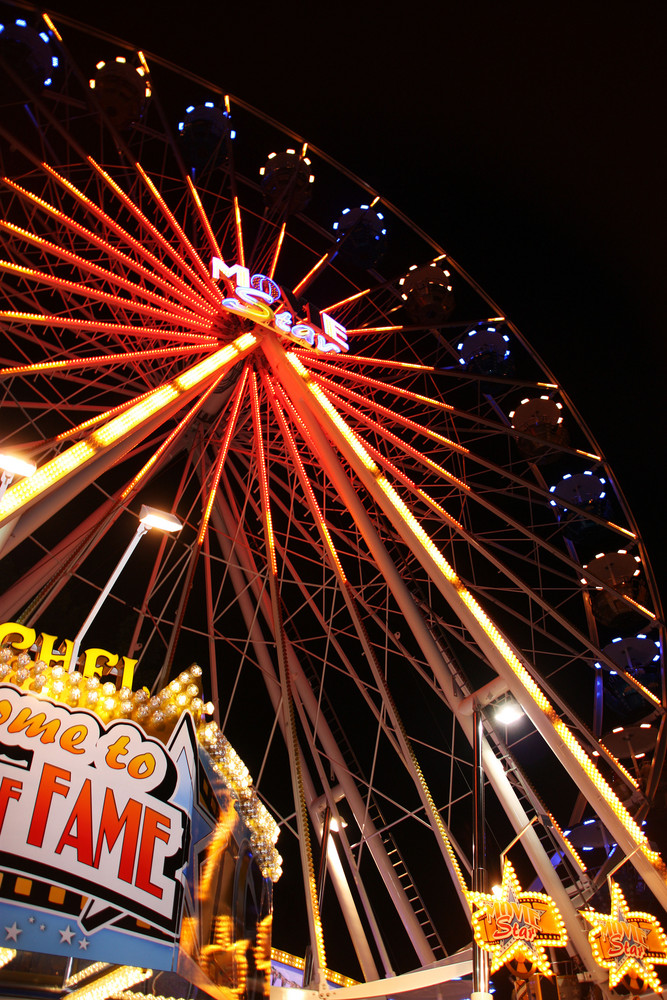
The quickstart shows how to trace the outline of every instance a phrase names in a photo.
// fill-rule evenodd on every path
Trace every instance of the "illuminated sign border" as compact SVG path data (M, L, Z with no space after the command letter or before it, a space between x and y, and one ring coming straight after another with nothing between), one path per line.
M654 969L654 964L667 964L667 936L656 917L645 912L631 911L619 886L609 879L611 901L610 912L605 914L590 909L579 910L580 915L593 925L588 934L589 940L595 961L600 967L609 970L609 985L614 989L625 977L643 980L647 986L657 992L662 991L662 984Z
M546 976L551 976L552 970L545 948L566 945L568 940L565 926L559 911L551 897L543 893L523 892L511 862L505 860L501 890L498 896L470 891L466 893L468 901L475 909L472 916L472 926L475 939L479 947L491 954L491 972L495 972L503 964L515 961L531 963Z

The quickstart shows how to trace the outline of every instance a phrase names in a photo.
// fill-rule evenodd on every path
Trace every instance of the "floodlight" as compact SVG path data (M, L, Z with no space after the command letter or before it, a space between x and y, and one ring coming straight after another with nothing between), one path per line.
M506 700L495 709L494 713L494 717L497 722L506 725L510 725L522 718L524 713L514 701Z
M180 531L184 525L175 515L147 505L142 505L140 512L140 522L148 528L157 528L163 531L170 532Z

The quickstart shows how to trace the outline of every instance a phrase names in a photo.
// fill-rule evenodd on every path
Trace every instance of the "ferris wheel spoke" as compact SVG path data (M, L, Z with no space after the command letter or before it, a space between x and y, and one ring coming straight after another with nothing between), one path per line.
M117 272L104 267L48 240L36 237L27 231L4 220L0 220L0 226L13 236L39 249L41 256L46 264L50 266L53 259L63 261L75 268L84 280L94 276L102 279L107 286L128 292L133 298L131 303L120 300L120 305L129 306L135 302L137 298L144 298L150 303L183 318L184 321L201 320L201 313L187 308L187 304L196 305L191 298L183 304L158 294L144 285L129 280ZM53 282L53 287L71 291L76 295L84 295L92 289L81 282L64 281L44 270L40 271L3 261L2 265L5 270L14 270L17 274L38 280L40 275L45 283ZM134 262L135 273L145 280L150 276L150 272ZM106 293L99 301L114 301L114 296L110 293Z
M608 658L600 655L595 645L554 606L543 597L520 576L501 562L499 558L472 533L465 530L461 524L448 514L446 510L424 491L420 488L396 466L365 440L364 445L373 459L391 471L392 475L416 496L428 504L444 521L453 526L458 534L465 539L469 548L475 549L521 591L531 603L537 604L545 615L558 623L580 642L582 648L594 657L600 657L609 669L615 670L633 688L654 707L660 705L660 700L633 676ZM559 551L545 544L545 550L563 561L568 562ZM517 529L523 531L528 538L534 541L540 541L533 534L517 523L512 523ZM533 621L533 627L538 628L533 618L523 617L524 622ZM569 584L569 577L563 577L563 582ZM507 516L492 508L501 517ZM552 690L549 697L555 698ZM572 568L579 569L575 563Z
M72 184L54 170L43 165L68 193L73 194L84 209L95 221L95 225L102 224L107 232L112 233L132 250L137 259L115 247L105 238L96 234L71 217L68 213L8 178L2 178L2 182L19 197L21 201L44 213L59 226L64 226L69 233L84 239L87 244L97 247L131 269L141 269L154 284L161 284L173 294L177 294L185 301L191 300L200 310L213 312L216 303L211 301L211 295L197 294L189 282L151 252L141 241L130 234L114 219L98 207ZM177 266L180 259L176 253L169 257Z
M199 290L199 294L214 307L219 303L205 267L203 277L188 264L182 253L175 249L160 230L141 210L135 202L123 190L118 182L91 157L87 157L88 163L160 249L165 258L181 273L178 277L172 269L172 279L190 289L193 285ZM148 251L144 243L136 238L120 225L74 185L46 162L44 168L83 208L85 212L103 224L107 230L116 234L141 257L164 270L165 266L153 253ZM148 186L147 174L144 178Z
M185 178L187 186L192 202L194 203L197 216L209 242L211 253L217 257L222 259L222 254L208 216L205 210L198 190L189 174L185 174Z
M371 395L363 395L339 383L333 383L328 380L318 379L319 383L348 398L373 409L377 413L388 418L395 424L401 425L460 454L467 460L497 475L503 480L521 487L524 492L526 501L530 502L532 497L542 498L546 506L552 501L552 496L538 481L517 475L507 467L500 466L462 444L446 437L424 424L411 419L403 412L383 405ZM571 510L575 517L591 521L620 534L626 538L636 539L636 533L601 516L592 511L580 512L575 507ZM470 491L471 487L461 479L444 470L444 475L460 489ZM369 420L340 399L338 394L338 405L345 407L349 413L357 413L358 419ZM426 456L420 455L419 459L436 472L436 464ZM392 432L378 423L377 427L387 439L392 439ZM409 446L401 444L404 449Z
M151 285L160 288L166 296L179 296L177 304L168 298L171 306L188 314L214 316L215 310L186 285L180 286L173 284L164 276L145 266L140 259L131 257L97 234L81 225L44 200L38 198L30 192L5 178L3 182L19 193L26 200L30 200L53 217L75 235L83 238L88 245L102 251L113 261ZM37 248L46 259L53 258L64 261L77 269L84 279L91 275L102 278L118 287L125 288L148 297L157 297L143 286L125 279L118 273L61 245L45 239L5 219L0 219L0 227L12 236L29 245Z
M293 794L295 806L310 939L314 960L314 975L318 981L322 981L326 964L325 948L311 846L306 801L304 796L301 757L297 734L286 640L282 618L282 609L277 587L277 566L268 489L267 473L264 456L263 433L255 373L252 371L249 378L256 452L265 536L266 558L269 568L269 586L272 626L276 643L280 687L282 694L283 709Z
M302 488L340 588L355 629L364 650L376 684L383 697L383 704L390 715L395 736L400 746L400 755L414 782L426 813L443 851L443 856L459 890L459 897L467 913L465 892L467 888L460 870L458 860L451 846L449 836L436 809L429 790L425 783L403 725L381 671L347 579L316 500L298 451L283 415L277 404L272 402L293 462L300 480Z
M142 339L184 341L194 341L199 345L217 345L217 339L208 335L211 326L203 326L201 330L186 332L155 327L144 327L124 324L55 316L48 314L0 311L0 320L10 323L21 325L27 323L75 331L96 331L117 334L140 334Z
M140 164L135 161L135 167L159 208L163 216L168 222L182 247L186 250L187 254L194 263L199 273L199 282L203 281L204 287L208 292L208 298L213 304L218 305L217 289L211 278L210 272L165 201L155 184ZM99 166L90 160L95 169L99 171ZM166 240L167 247L171 248L170 242Z
M223 467L226 460L230 442L236 427L237 418L247 378L248 368L246 364L242 378L236 387L225 434L213 470L211 485L208 490L208 496L201 496L203 512L198 519L200 524L196 539L192 545L186 580L182 586L177 611L163 665L154 686L158 690L169 678L193 585L198 563L208 530L208 526ZM199 478L203 484L207 477L203 467L199 473ZM216 429L215 425L208 434L211 440ZM223 408L216 422L221 421L224 412ZM204 451L202 451L202 464L204 457Z
M538 545L543 552L547 553L565 568L570 569L578 576L581 569L580 564L571 558L567 550L560 550L491 502L484 496L429 459L381 425L364 416L359 410L347 404L336 395L327 394L327 398L339 408L373 431L377 436L393 443L424 466L456 487L495 516L502 523L511 527L526 539ZM484 533L474 533L468 530L432 497L420 488L379 450L365 442L366 447L373 458L391 470L392 474L417 496L423 500L464 538L469 546L475 548L493 561L497 568L501 568L500 562L493 558L478 538L484 537ZM503 573L528 593L533 592L533 588L516 576L503 569ZM616 595L617 591L607 584L608 591ZM571 585L571 579L563 575L563 581ZM494 544L490 540L487 545Z
M368 386L411 401L433 411L442 411L452 417L456 417L497 434L507 435L508 431L507 425L467 411L438 399L430 398L395 385L377 380L352 371L346 371L346 377L356 382L362 382ZM334 391L338 390L352 396L354 391L344 387L323 376L313 374L312 376L321 386L330 388ZM314 361L309 360L312 366L322 370L327 370L334 374L338 374L336 368L318 360ZM581 452L563 445L548 445L563 454L581 454ZM531 435L512 429L512 437L534 443Z
M214 375L217 379L254 348L256 342L254 336L246 334L183 372L175 378L113 418L101 428L46 463L31 478L9 488L0 502L0 521L4 520L35 505L44 492L50 492L59 484L64 485L76 474L85 469L83 482L93 481L101 463L113 461L120 447L125 449L148 435L154 427L177 413ZM47 517L49 512L43 509L38 516Z
M127 352L123 354L112 354L93 356L75 360L65 361L51 361L25 365L14 365L0 370L0 378L6 378L44 372L63 372L89 368L93 371L97 371L101 367L123 364L133 361L138 361L165 357L165 351L161 349L151 349L144 351ZM169 348L169 356L196 353L201 353L203 349L210 346L210 342L201 344L173 346Z

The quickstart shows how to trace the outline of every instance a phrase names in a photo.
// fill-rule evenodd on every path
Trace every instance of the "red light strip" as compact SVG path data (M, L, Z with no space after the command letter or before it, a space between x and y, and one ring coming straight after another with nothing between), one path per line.
M418 461L427 468L449 481L468 494L472 493L470 487L464 482L392 432L358 410L335 393L328 391L325 396L339 408L363 423L376 434L380 435ZM407 428L417 430L421 433L425 433L424 429L413 421L395 414L395 418ZM445 443L454 450L462 454L470 454L468 449L438 435L437 438L441 443ZM386 415L392 412L383 407L373 406ZM362 397L356 397L361 401L369 402ZM368 442L364 442L368 448Z
M53 439L57 442L72 439L82 432L124 412L136 403L149 397L158 391L160 387L158 386L154 388L110 409L103 412L61 433Z
M134 250L140 260L147 262L175 286L187 292L192 289L192 285L146 248L144 244L124 229L121 225L86 196L73 184L46 163L44 161L41 166L95 218L109 229ZM135 215L138 211L130 199L121 190L119 196L130 212ZM179 266L183 264L174 253L170 245L166 245L169 254ZM152 232L158 242L166 242L154 226ZM64 222L66 214L55 208L55 214ZM201 284L193 272L192 276L196 279L195 284ZM108 177L112 190L114 183Z
M381 333L402 331L405 327L402 325L389 325L387 326L357 328L348 328L347 331L348 335L353 334Z
M337 361L341 361L358 363L381 367L404 369L410 371L433 372L439 371L433 366L429 366L392 360L384 360L380 358L374 358L366 356L362 356L341 352L337 357ZM303 361L309 360L313 360L313 352L297 348L292 348ZM329 312L328 308L324 311Z
M147 229L170 258L200 290L204 296L214 305L219 301L210 287L175 249L157 227L152 223L112 177L89 156L87 161L105 181L127 208L137 221ZM80 194L85 203L94 211L106 216L98 207L72 185L63 178L68 189L72 188L77 198ZM139 241L139 247L144 245ZM127 234L131 240L135 239Z
M210 284L211 280L209 271L170 209L154 183L147 173L139 163L135 161L135 166L161 209L164 215L169 221L173 230L187 250L191 257L195 263L204 279L205 284L210 288Z
M265 524L267 551L271 572L274 578L277 578L277 561L269 498L268 477L265 458L257 386L256 375L253 370L250 374L250 388L258 470L263 513Z
M0 260L0 269L19 275L25 279L70 292L80 297L113 304L122 308L158 319L164 319L169 322L197 323L201 322L201 316L174 306L173 310L166 310L138 302L134 299L126 298L107 292L99 290L83 282L76 282L54 276L45 272L6 261Z
M224 464L226 460L230 444L236 427L238 415L250 368L246 364L241 378L235 390L235 398L223 441L216 463L212 482L198 537L198 546L202 545L209 521L213 505L218 488Z
M46 12L42 13L42 17L47 26L53 33L58 41L62 42L62 37L51 19Z
M216 315L216 311L195 292L186 286L176 287L139 262L88 229L61 212L52 205L4 177L2 182L16 191L19 195L34 203L93 246L105 251L112 259L118 261L155 285L168 295L178 294L181 300L196 311L204 312L211 316ZM59 246L4 219L0 219L0 227L8 230L27 242L39 247L46 252L103 277L113 273Z
M320 268L326 263L329 257L329 252L317 261L317 262L297 285L293 289L293 295L298 296L303 288L307 286L307 285L317 273Z
M58 361L37 363L29 365L15 366L0 369L0 377L37 373L44 371L60 371L102 365L122 364L139 360L162 357L169 358L176 354L192 353L201 352L202 348L210 348L210 342L205 342L199 345L172 346L168 348L162 348L122 354L114 354L94 356L70 361Z
M365 405L371 406L376 411L397 421L407 428L415 431L422 435L445 445L462 454L467 455L472 454L468 448L409 418L376 402L373 398L368 398L343 385L338 384L313 374L314 381L323 388L327 389L336 394L342 395Z
M206 335L211 329L211 324L200 331L184 332L153 327L136 326L61 317L38 313L24 313L5 311L0 311L0 318L11 323L31 323L59 328L78 330L107 331L111 333L130 333L144 338L174 340L196 340L199 345L207 345L218 346L218 338ZM173 316L168 317L173 320Z
M411 399L448 412L457 413L461 412L451 405L411 391L354 372L346 370L343 377L361 381L367 385L381 389L389 393ZM337 367L321 361L309 354L307 358L310 367L336 374L341 375L340 371ZM329 383L334 389L339 388L333 383ZM301 360L305 360L304 356L300 355ZM468 419L474 419L469 414Z
M209 240L213 254L221 259L222 254L216 238L214 234L207 215L205 211L198 192L189 174L186 177L187 184L196 207L199 218Z
M271 265L268 276L273 279L282 247L287 225L286 220L282 225L277 241Z
M342 306L349 304L358 299L368 294L372 290L369 288L358 292L346 298L326 307L325 311L329 313Z
M244 244L243 240L242 223L238 195L235 193L233 197L235 224L236 230L238 259L241 266L245 266Z
M71 251L59 246L4 220L0 220L0 226L22 239L40 248L46 256L51 255L63 260L86 273L100 277L110 284L127 290L132 294L163 304L164 308L189 315L187 306L199 315L203 312L213 316L218 312L201 299L181 294L181 301L177 303L170 299L162 297L144 286L123 277L115 271L110 270L79 256ZM174 288L156 280L154 273L121 254L116 253L116 257L131 267L138 274L149 280L169 295L174 295ZM104 247L111 253L115 249L108 245Z
M285 441L298 474L304 493L321 536L332 560L335 564L341 583L348 583L336 549L331 538L330 534L299 453L296 443L292 435L282 410L278 402L273 381L266 372L262 371L262 376L270 403L280 426Z

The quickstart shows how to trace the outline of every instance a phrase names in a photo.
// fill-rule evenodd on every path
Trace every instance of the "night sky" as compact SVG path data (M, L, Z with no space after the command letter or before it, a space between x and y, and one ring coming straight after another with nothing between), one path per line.
M348 166L441 243L513 319L561 380L613 466L647 543L658 581L665 582L661 476L664 431L663 376L666 366L662 288L667 220L665 196L663 18L658 4L635 8L625 4L433 3L244 4L192 2L183 14L128 0L105 4L61 0L60 11L171 60L263 110Z

